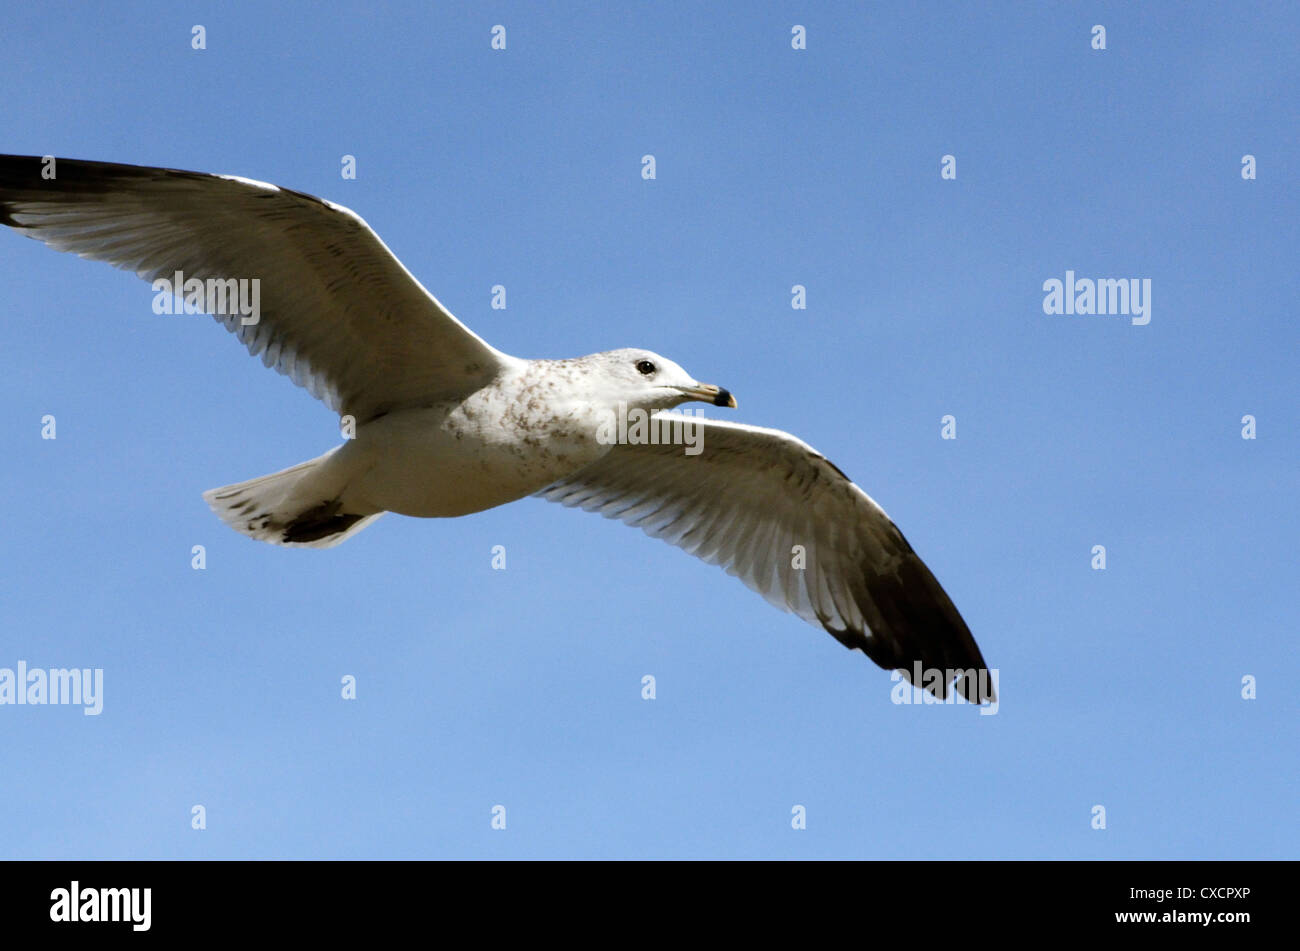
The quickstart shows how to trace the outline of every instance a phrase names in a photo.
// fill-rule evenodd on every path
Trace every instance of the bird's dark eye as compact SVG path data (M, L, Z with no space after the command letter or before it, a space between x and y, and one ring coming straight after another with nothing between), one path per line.
M656 367L654 363L648 360L642 360L636 363L636 368L641 374L646 375L652 374L656 371Z

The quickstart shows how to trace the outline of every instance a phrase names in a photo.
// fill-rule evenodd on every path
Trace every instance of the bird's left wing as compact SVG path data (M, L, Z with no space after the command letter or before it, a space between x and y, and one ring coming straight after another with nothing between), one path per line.
M901 669L911 680L914 662L926 669L924 685L945 698L951 676L931 677L929 670L961 672L957 680L959 693L972 703L994 699L984 659L967 626L941 586L882 509L821 454L785 431L659 413L654 419L676 418L698 426L699 454L687 455L682 444L618 444L597 462L539 492L542 498L621 520L725 570L781 608L821 626L848 647L860 649L884 669Z
M471 393L492 379L506 358L463 325L416 280L360 217L343 207L306 194L247 179L167 169L74 160L0 155L0 222L56 248L132 271L148 281L183 277L234 289L228 282L256 280L261 307L256 322L238 311L213 314L253 353L336 410L363 422L385 411Z

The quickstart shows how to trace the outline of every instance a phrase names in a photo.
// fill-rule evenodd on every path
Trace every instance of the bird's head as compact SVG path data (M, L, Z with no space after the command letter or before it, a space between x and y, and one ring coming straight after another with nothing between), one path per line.
M714 405L734 408L738 405L730 392L716 385L701 383L676 363L653 352L641 349L621 349L592 355L591 360L598 375L602 395L612 403L623 402L630 408L639 408L650 411L672 408L690 401L703 401Z

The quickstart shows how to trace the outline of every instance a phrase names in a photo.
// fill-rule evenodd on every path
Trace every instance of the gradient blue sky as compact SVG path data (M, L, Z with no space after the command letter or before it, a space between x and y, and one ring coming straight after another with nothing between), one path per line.
M252 542L218 523L199 493L314 457L337 441L336 419L303 391L263 368L207 317L155 317L150 287L127 274L0 233L7 340L0 352L3 528L0 538L0 665L103 667L106 705L97 719L70 707L0 707L0 857L1297 857L1297 488L1300 10L1293 4L967 3L717 4L354 4L331 14L307 4L13 6L0 40L2 150L240 174L321 195L357 210L443 303L496 346L524 357L570 356L621 346L651 347L738 394L737 420L789 429L827 454L886 508L950 593L1000 677L1001 710L891 704L889 675L716 570L621 525L532 499L458 521L384 518L336 550L297 552ZM1152 321L1044 316L1042 283L1065 274L1152 279ZM339 699L342 675L358 678L358 700ZM808 50L790 49L794 23L808 27ZM790 309L794 283L808 287L808 310ZM956 155L958 179L940 180L942 155ZM42 415L56 415L58 440L40 439ZM207 27L207 50L190 49L191 25ZM657 156L657 181L639 177L644 153ZM496 23L507 26L507 51L488 48ZM192 545L207 546L207 570L190 569ZM341 180L342 155L357 156L358 179ZM491 546L506 546L508 570L491 570ZM1092 545L1108 548L1107 570L1090 569ZM207 807L208 829L189 828L194 803ZM508 829L489 828L493 805L507 806ZM657 677L657 700L640 699L642 675ZM508 287L508 310L489 307L496 283ZM807 807L808 829L791 830L792 805ZM943 415L957 417L957 440L939 438ZM1258 439L1241 439L1242 415L1258 418ZM1096 23L1107 26L1107 51L1089 47ZM1258 700L1240 698L1244 675L1258 678ZM1094 804L1106 806L1107 830L1089 827ZM1240 176L1245 153L1258 159L1258 180Z

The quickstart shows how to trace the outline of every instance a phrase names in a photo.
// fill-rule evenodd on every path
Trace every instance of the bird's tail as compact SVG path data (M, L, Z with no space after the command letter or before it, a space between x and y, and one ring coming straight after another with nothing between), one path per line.
M358 532L381 515L382 511L355 511L341 500L347 479L340 467L329 465L338 447L323 455L275 473L207 491L202 496L222 521L241 533L258 540L291 547L330 548Z

